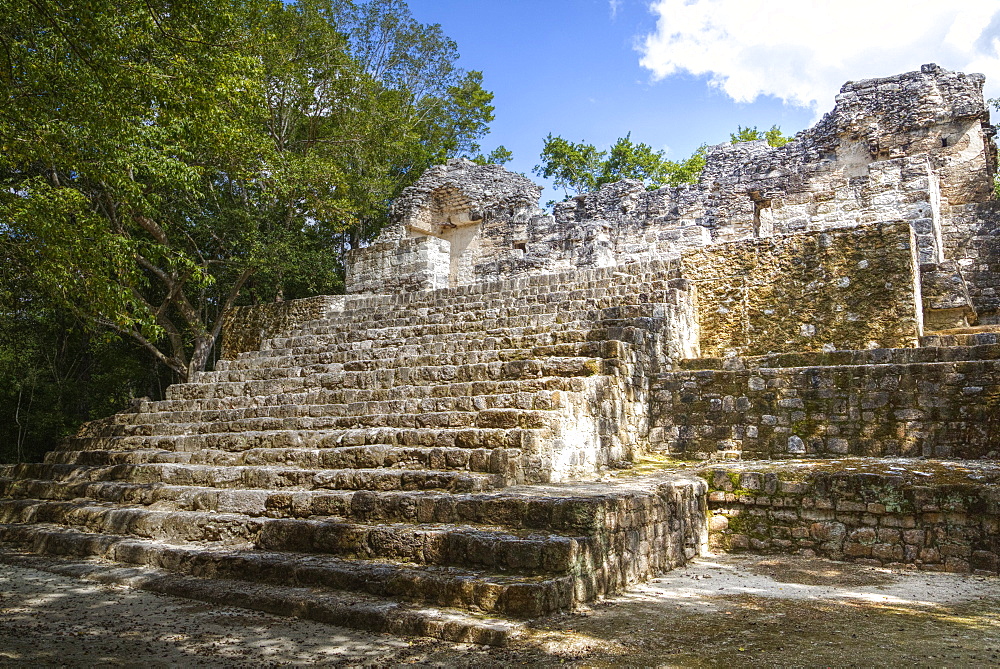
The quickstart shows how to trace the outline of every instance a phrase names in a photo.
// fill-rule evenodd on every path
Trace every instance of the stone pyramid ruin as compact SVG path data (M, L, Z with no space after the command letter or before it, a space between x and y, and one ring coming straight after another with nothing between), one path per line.
M50 569L200 599L372 629L499 644L519 631L519 620L567 610L642 581L711 549L790 552L928 569L998 572L1000 416L1000 209L992 194L997 149L982 94L983 78L927 65L919 72L844 84L834 110L783 148L756 142L712 147L699 184L648 191L637 181L622 181L556 205L552 216L538 208L539 186L498 166L455 160L429 170L394 203L392 226L348 257L347 294L235 309L229 314L218 365L129 412L89 424L40 463L0 466L0 541L7 561L48 555Z

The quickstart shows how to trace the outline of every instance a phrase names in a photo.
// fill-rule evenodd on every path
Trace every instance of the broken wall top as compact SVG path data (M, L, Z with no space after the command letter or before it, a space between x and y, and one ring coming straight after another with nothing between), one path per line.
M457 158L427 170L414 185L404 189L393 205L389 234L403 236L406 230L428 234L439 234L442 228L465 225L481 220L492 213L530 210L535 214L542 189L528 178L508 171L499 165L480 165L463 158Z
M671 210L696 210L698 205L720 205L719 199L735 192L762 201L810 190L816 177L841 176L845 181L869 175L873 163L924 155L940 176L942 193L951 205L985 201L991 197L994 153L991 139L994 133L983 99L984 75L949 71L931 63L919 71L843 84L835 106L814 126L798 133L792 142L782 147L772 147L764 140L709 146L706 165L697 184L649 191L637 180L623 180L556 206L556 216L565 220L602 219L612 221L654 219L670 215ZM707 212L707 216L725 216L729 211Z
M706 186L716 182L749 181L777 177L807 166L818 167L831 162L875 162L926 153L939 157L944 161L955 152L955 146L972 130L992 132L983 98L984 75L952 72L930 63L917 72L846 83L837 97L834 110L828 113L814 126L797 134L794 141L783 147L771 149L764 140L735 144L723 144L712 148L700 183Z

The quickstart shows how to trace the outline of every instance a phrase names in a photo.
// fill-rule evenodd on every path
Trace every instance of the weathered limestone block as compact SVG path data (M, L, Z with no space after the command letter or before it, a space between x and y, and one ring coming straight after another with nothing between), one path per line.
M976 313L973 307L967 284L957 263L953 261L921 265L920 269L924 319L924 326L928 331L967 327L976 322Z
M1000 256L1000 201L989 201L982 203L950 207L952 217L943 225L943 235L946 257L955 261L965 279L973 308L980 324L1000 322L1000 264L997 260Z
M345 282L347 293L368 293L385 294L403 291L431 290L448 286L451 245L447 239L425 236L395 240L388 242L378 242L351 252L351 262L347 265Z
M393 203L392 222L370 246L352 250L348 253L347 291L351 293L430 289L468 284L484 278L491 271L477 268L481 264L510 262L519 265L527 251L528 234L526 228L530 218L541 213L537 206L541 189L528 179L496 165L479 165L464 159L452 159L447 164L428 169L414 185L406 189Z

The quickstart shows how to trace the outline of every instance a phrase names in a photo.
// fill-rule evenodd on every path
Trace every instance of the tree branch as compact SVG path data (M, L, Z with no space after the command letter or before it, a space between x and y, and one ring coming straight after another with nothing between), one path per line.
M252 269L247 266L243 271L230 292L225 303L217 316L215 325L213 326L211 334L213 340L217 339L221 332L226 312L230 310L238 296L241 289L244 284L250 277L253 273Z
M167 235L161 226L147 216L139 214L133 216L138 224L152 236L155 240L161 244L169 246L169 241Z
M135 340L154 355L155 358L177 373L186 380L188 376L187 368L176 359L165 355L158 347L147 339L139 332L133 329L127 329L120 326L112 321L105 319L98 319L99 323Z
M141 303L154 317L158 325L162 326L166 333L174 354L174 358L182 361L185 359L183 338L180 332L170 319L165 315L165 307L169 302L169 298L166 298L164 303L160 309L154 309L153 307L138 290L133 287L131 291L134 299Z

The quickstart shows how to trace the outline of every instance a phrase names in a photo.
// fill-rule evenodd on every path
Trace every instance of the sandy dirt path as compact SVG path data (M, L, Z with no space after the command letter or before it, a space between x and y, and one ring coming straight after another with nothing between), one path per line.
M232 608L226 608L119 587L100 585L21 566L0 563L0 665L86 665L227 667L317 663L342 666L388 666L410 664L437 666L741 666L887 666L891 665L978 666L1000 665L1000 578L887 570L805 558L720 556L703 559L581 613L537 620L527 640L502 649L374 634Z

